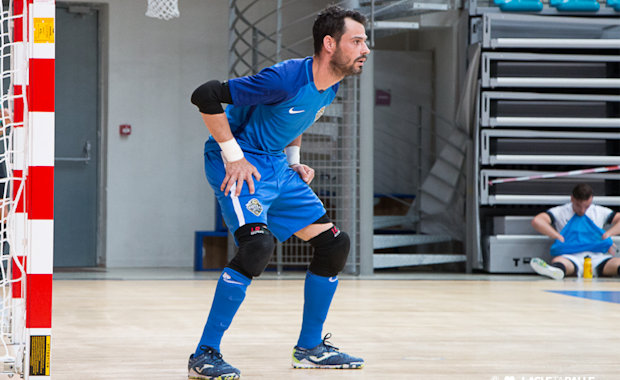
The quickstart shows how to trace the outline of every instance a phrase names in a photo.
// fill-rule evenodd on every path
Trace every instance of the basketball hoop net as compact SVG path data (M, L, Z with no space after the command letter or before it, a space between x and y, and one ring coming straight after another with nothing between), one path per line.
M146 16L154 18L158 18L164 20L169 20L180 16L178 5L178 0L148 0L148 6Z

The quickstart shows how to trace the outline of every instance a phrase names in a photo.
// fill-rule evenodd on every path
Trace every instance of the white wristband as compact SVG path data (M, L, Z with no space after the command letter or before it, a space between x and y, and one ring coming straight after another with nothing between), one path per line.
M245 157L242 150L235 139L233 138L227 141L218 143L222 151L222 153L227 162L232 162L240 160Z
M289 166L295 165L300 163L300 146L292 145L285 148L285 152Z

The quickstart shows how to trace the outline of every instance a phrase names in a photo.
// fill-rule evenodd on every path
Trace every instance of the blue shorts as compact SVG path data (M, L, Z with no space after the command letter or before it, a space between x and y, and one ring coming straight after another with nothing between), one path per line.
M226 197L220 188L225 175L225 167L219 151L205 152L205 171L207 179L214 191L222 210L224 219L229 229L233 234L241 226L252 223L265 223L278 240L284 241L298 231L313 223L327 213L323 204L317 196L295 171L289 168L285 154L276 156L255 154L244 152L245 158L256 167L262 177L259 182L254 178L255 194L250 194L246 183L244 182L241 194L237 197L232 189Z

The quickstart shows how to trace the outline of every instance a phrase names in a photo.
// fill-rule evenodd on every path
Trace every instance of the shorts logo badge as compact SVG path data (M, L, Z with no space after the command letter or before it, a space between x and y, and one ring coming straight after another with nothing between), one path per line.
M261 204L256 198L253 198L247 202L245 206L247 209L255 215L258 216L262 213L263 209L262 205Z
M325 106L321 108L316 114L314 121L316 122L323 114L325 110Z

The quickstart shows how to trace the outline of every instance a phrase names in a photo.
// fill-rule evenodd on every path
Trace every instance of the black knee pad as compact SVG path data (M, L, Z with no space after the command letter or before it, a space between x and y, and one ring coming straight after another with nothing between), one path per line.
M260 275L266 267L275 247L274 237L265 224L259 223L251 223L239 227L235 232L235 237L239 245L237 253L227 266L251 279Z
M327 277L336 276L345 266L350 247L350 240L348 234L338 230L335 226L330 229L309 240L309 242L314 248L314 255L309 267L310 272L317 275Z

